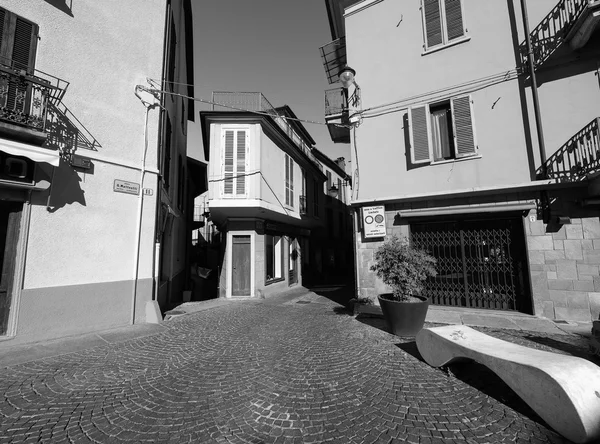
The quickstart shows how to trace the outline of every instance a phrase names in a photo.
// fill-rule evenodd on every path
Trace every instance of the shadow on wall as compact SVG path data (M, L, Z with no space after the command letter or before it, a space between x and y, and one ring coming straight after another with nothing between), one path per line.
M73 13L72 12L72 8L73 0L43 0L47 3L63 12L72 17L74 17Z

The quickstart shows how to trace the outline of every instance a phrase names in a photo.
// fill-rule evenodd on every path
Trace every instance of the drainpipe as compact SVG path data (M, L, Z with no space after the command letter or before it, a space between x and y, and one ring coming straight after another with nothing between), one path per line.
M536 126L538 137L542 174L543 178L546 178L546 155L545 144L542 125L537 83L534 60L533 48L531 42L527 8L526 0L521 0L524 30L526 36L526 40L529 66L531 81L532 94Z
M134 269L133 274L134 280L132 292L131 309L131 318L130 322L133 326L135 319L138 281L139 275L139 260L141 241L142 222L143 212L143 193L144 179L146 171L146 157L148 145L148 129L149 111L153 106L147 103L144 103L146 110L145 114L144 135L144 144L142 152L140 178L140 194L138 198L137 217L137 226L135 242L135 246Z

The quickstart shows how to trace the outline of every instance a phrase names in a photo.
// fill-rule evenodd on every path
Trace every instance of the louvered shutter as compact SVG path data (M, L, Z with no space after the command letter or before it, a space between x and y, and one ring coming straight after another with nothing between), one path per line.
M451 104L454 129L456 153L457 158L463 157L475 154L477 150L474 129L471 98L470 96L460 97L461 98L452 99Z
M430 143L428 110L428 106L422 106L418 107L412 108L409 111L410 141L411 143L411 162L414 164L425 163L430 161Z
M423 0L422 6L423 10L423 18L425 30L426 44L427 48L443 43L442 30L442 23L440 5L440 0Z
M289 190L290 200L289 205L294 208L294 173L293 175L294 167L294 163L292 158L290 156L289 160L290 164L289 169L290 174L289 185Z
M464 29L462 9L461 0L445 0L445 12L447 32L447 37L448 41L461 37L465 34Z
M224 156L223 160L224 176L224 184L223 193L226 195L233 195L234 185L234 139L235 135L233 130L226 130L224 136Z
M9 64L18 69L24 69L31 73L34 67L38 33L39 29L37 25L14 14L6 10L0 8L0 63Z
M235 172L237 176L235 180L236 184L236 195L245 195L246 193L246 131L237 131L237 141L236 164L236 170Z
M285 205L289 205L290 201L289 192L289 157L287 154L284 156L285 164Z

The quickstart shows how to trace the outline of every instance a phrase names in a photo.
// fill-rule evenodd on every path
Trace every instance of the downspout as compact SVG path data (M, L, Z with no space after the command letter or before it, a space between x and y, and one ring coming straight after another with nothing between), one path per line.
M143 214L143 195L144 179L146 171L146 159L148 144L148 129L149 111L154 106L143 102L146 109L144 128L144 143L142 152L140 178L140 193L138 198L137 219L137 226L135 242L134 268L133 275L134 280L132 292L131 309L131 318L130 322L132 326L135 320L136 308L137 292L139 273L139 259L141 243L142 218Z
M521 0L524 30L526 38L527 52L528 61L531 80L532 95L538 140L541 164L542 178L546 178L546 156L545 141L543 131L540 109L534 57L531 41L528 17L526 0Z

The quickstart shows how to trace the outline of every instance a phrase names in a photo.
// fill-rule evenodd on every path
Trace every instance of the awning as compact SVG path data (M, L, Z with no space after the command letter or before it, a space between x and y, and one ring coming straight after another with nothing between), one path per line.
M12 155L26 157L35 162L44 162L56 167L59 166L60 159L59 152L45 148L14 141L5 139L0 139L0 151L2 151Z

